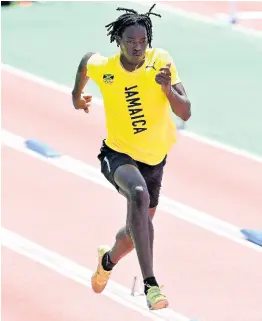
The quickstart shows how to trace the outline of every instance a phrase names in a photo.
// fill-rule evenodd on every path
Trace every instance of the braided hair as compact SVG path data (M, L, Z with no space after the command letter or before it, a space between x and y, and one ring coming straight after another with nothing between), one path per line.
M144 26L146 29L149 47L151 48L152 36L152 23L150 17L150 15L161 17L161 15L159 14L153 13L152 11L156 4L154 4L147 13L143 14L140 14L136 11L132 9L121 8L117 8L117 11L125 11L127 12L121 15L113 22L112 22L104 27L106 27L108 32L107 36L110 36L110 41L111 43L117 40L117 37L121 37L126 27L131 26L137 24Z

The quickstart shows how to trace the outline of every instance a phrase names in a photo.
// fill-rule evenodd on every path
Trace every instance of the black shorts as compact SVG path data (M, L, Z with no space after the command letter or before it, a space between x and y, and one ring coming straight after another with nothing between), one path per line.
M129 164L136 166L139 170L143 177L146 183L150 197L150 203L149 207L152 208L156 207L158 205L161 186L163 174L163 170L166 163L166 155L162 162L154 166L143 163L136 161L126 154L115 151L106 145L104 140L103 144L100 150L98 157L101 163L101 171L107 180L119 191L119 187L114 180L114 175L115 171L118 167L122 165Z

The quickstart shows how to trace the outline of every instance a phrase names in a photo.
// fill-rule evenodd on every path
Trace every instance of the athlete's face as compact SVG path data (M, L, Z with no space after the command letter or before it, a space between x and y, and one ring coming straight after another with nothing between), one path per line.
M121 52L130 63L135 64L139 63L144 57L146 49L148 45L148 41L146 29L144 26L138 25L134 25L126 28L123 33L121 39L120 37L119 43L121 50Z

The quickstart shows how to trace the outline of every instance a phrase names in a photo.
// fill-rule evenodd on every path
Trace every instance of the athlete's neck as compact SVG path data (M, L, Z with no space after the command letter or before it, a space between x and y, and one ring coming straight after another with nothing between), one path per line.
M131 72L139 68L143 65L145 61L145 57L143 57L143 58L140 62L135 64L128 61L124 56L120 54L120 63L121 63L123 68L128 71Z

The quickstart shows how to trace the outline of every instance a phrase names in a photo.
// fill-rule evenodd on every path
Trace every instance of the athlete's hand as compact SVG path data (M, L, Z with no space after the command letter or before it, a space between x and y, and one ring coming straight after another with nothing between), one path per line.
M171 63L169 63L164 67L160 68L160 70L158 74L156 75L155 80L160 86L161 84L162 89L165 94L169 94L171 91L171 70L170 72Z
M89 113L89 109L91 105L92 97L89 93L89 95L87 94L82 93L80 97L73 98L73 104L76 110L77 109L82 109L87 113Z

